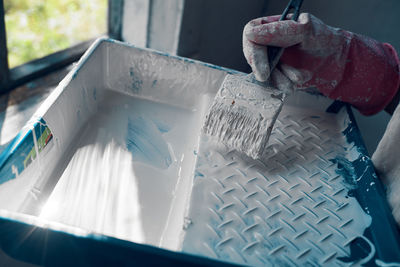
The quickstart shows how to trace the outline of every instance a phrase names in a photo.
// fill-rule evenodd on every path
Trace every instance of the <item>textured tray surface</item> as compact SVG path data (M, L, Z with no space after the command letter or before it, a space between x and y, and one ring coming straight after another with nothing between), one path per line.
M183 245L184 251L242 264L259 265L271 264L282 265L347 265L341 260L350 256L350 243L357 238L362 238L363 231L370 223L370 218L362 209L355 198L348 196L348 192L352 187L341 174L341 170L338 166L338 159L347 160L350 146L342 132L346 126L343 120L334 115L323 113L317 115L294 107L285 107L277 121L269 143L269 153L262 162L256 161L216 144L204 137L201 143L188 216L186 234Z

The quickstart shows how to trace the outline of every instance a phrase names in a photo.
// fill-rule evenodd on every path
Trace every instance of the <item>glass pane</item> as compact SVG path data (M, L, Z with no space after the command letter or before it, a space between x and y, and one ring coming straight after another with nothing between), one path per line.
M4 3L9 65L11 68L69 47L78 43L98 36L105 33L107 28L107 0L5 0Z

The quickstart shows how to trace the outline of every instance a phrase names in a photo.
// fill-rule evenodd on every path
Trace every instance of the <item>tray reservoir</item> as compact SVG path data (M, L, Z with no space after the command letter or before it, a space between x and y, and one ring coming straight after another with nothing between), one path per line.
M40 214L42 218L55 221L136 242L159 245L175 197L185 201L185 195L176 195L178 184L183 179L188 181L193 170L200 129L200 112L128 96L107 89L103 100L99 105L98 110L89 120L73 141L72 156Z

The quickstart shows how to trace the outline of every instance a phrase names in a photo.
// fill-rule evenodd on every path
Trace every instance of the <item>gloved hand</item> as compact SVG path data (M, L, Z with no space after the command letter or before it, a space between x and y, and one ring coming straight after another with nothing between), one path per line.
M383 109L392 99L398 90L400 82L399 66L400 62L394 49L391 45L378 42L370 38L336 28L330 27L312 15L302 12L297 22L292 20L278 21L280 16L275 16L260 18L251 21L245 26L243 34L243 48L244 54L256 77L260 81L265 81L270 75L270 69L268 65L267 46L276 46L285 48L279 63L271 75L271 80L279 88L283 90L287 88L296 89L315 87L322 93L330 98L350 103L365 115L372 115Z

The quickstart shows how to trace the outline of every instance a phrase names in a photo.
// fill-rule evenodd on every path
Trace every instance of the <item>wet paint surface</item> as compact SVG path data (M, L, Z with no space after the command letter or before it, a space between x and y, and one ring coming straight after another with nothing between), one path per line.
M193 167L188 161L196 145L196 133L193 132L196 114L191 111L167 105L122 95L109 91L99 105L99 109L80 132L75 140L72 155L59 181L42 210L41 217L86 229L90 229L113 236L141 243L158 245L168 219L177 184Z
M270 152L260 161L253 160L223 146L208 138L203 138L200 144L188 217L193 223L187 228L183 246L184 251L236 263L255 266L276 265L342 266L344 261L357 264L369 262L376 250L369 238L365 237L365 232L371 224L371 217L351 192L355 189L359 177L365 170L352 161L363 158L342 133L348 125L343 112L338 116L316 111L311 112L287 105L283 109L272 133L268 147Z

